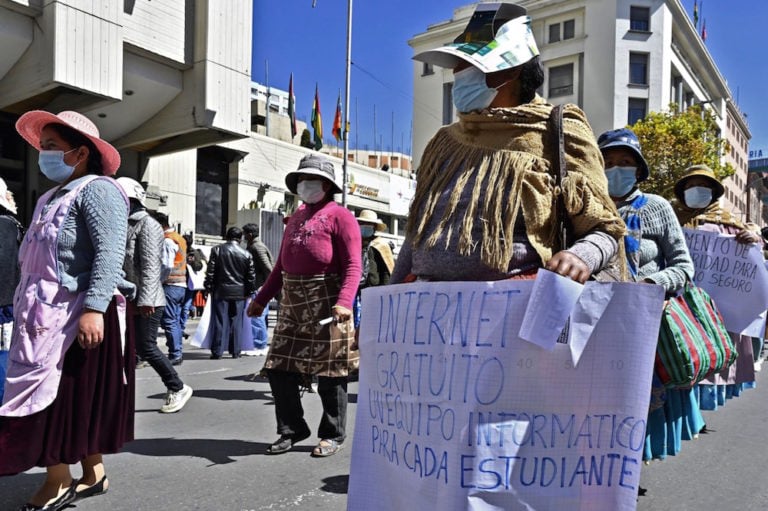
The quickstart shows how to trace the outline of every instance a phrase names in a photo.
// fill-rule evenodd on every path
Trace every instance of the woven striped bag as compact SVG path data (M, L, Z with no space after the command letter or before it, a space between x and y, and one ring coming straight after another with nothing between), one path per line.
M736 357L736 351L713 301L705 291L688 283L681 294L670 299L664 309L658 341L656 359L656 371L663 384L668 387L688 387L731 365Z

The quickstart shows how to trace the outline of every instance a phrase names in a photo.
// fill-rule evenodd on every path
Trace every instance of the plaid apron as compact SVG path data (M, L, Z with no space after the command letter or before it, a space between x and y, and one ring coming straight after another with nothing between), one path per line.
M359 365L359 352L353 348L355 328L352 319L340 324L331 323L320 326L319 321L332 316L332 308L336 303L342 279L337 275L293 275L284 273L282 295L275 329L264 369L332 377L343 377L356 370Z

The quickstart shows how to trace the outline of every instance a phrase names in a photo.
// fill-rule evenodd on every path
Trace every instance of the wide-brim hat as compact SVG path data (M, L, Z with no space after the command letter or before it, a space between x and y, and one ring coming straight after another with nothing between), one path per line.
M709 181L713 190L713 202L720 198L724 192L724 187L716 177L714 173L710 167L703 164L699 164L688 167L685 174L675 183L674 188L675 195L682 204L684 204L684 191L687 183L691 178L698 177L704 177Z
M463 61L475 66L484 73L491 73L513 68L524 64L540 54L530 25L531 21L525 8L515 4L501 3L488 3L478 5L463 32L451 44L416 54L412 59L446 68L455 68Z
M325 179L331 183L333 187L334 193L342 193L342 188L335 182L335 172L333 164L324 156L317 154L309 154L301 159L297 170L288 172L285 178L286 187L293 193L297 193L298 176L301 174L318 176Z
M56 115L52 113L40 110L35 110L23 114L16 123L16 131L33 147L40 150L40 139L42 130L49 124L61 124L76 130L91 141L101 154L102 166L104 175L114 175L120 167L121 160L119 152L112 145L100 138L99 131L95 124L84 115L73 111L64 111Z
M640 143L635 133L626 127L605 132L598 137L598 146L602 153L605 149L622 147L630 150L634 155L638 163L640 175L636 181L640 182L647 180L649 176L649 168L647 163L642 154Z
M0 205L14 215L17 214L17 208L12 195L8 190L6 182L0 177Z
M357 219L358 223L362 223L375 224L376 231L382 231L387 228L385 223L380 219L375 211L367 209L364 209L359 212Z

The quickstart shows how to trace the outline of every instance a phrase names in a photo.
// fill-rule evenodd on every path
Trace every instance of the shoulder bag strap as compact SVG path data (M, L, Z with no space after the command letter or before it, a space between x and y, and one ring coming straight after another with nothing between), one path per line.
M549 118L549 130L552 134L552 136L556 150L554 159L550 163L550 171L554 178L555 184L554 197L555 195L555 211L557 220L557 230L559 241L560 250L567 248L568 238L568 221L562 189L562 184L567 174L565 155L563 121L563 105L557 105L552 108Z

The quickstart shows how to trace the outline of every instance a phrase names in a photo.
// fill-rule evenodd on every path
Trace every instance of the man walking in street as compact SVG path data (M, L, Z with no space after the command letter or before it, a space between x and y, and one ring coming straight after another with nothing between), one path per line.
M117 181L130 199L130 213L128 219L127 242L123 269L126 275L126 279L136 286L136 297L128 304L129 316L134 320L137 355L157 372L167 389L165 402L159 410L163 413L173 413L182 409L190 398L193 392L190 386L184 384L169 360L162 354L157 345L157 336L166 301L161 278L162 264L161 260L164 240L163 229L147 212L145 206L145 190L141 184L129 177L120 177Z
M273 269L273 258L268 248L259 238L259 225L250 223L243 226L243 231L245 239L247 243L247 249L254 261L256 278L255 283L256 291L262 286ZM269 307L265 306L264 310L260 316L256 316L251 319L254 337L254 347L258 355L266 355L268 341L267 318Z
M243 327L245 299L255 291L255 269L252 256L239 246L243 233L239 227L231 227L226 234L226 242L212 248L205 279L205 288L213 300L212 316L211 359L221 359L225 344L233 358L239 358L241 350L242 327Z
M163 315L162 324L165 333L168 350L168 357L173 365L179 365L183 362L182 345L183 340L182 309L184 303L187 287L186 256L187 247L184 238L169 226L168 216L163 213L156 213L155 217L161 225L164 231L163 260L164 273L163 278L163 287L166 299L166 304Z

